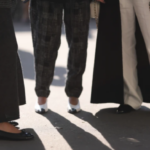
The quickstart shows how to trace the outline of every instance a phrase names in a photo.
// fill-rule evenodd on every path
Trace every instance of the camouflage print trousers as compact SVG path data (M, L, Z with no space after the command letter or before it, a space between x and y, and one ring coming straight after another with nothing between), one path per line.
M38 97L48 97L50 92L49 87L52 82L54 73L55 63L57 56L58 50L60 46L61 40L60 42L63 11L64 9L64 20L66 32L66 35L69 47L68 65L68 73L65 91L68 97L79 97L83 89L82 84L82 76L84 72L86 64L87 49L88 33L89 28L90 10L90 0L62 0L62 2L57 2L57 0L51 1L53 0L31 0L30 11L31 24L33 40L34 51L35 59L36 81L36 86L35 90Z

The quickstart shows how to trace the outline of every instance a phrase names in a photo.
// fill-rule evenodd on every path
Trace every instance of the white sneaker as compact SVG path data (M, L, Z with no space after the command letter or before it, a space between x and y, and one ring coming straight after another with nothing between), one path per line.
M74 114L80 111L81 111L80 104L79 100L77 105L74 105L70 104L70 101L68 101L68 107L67 105L68 112Z
M37 100L35 107L35 112L38 113L42 114L47 112L48 111L48 107L47 102L45 104L41 105L38 104L38 102Z

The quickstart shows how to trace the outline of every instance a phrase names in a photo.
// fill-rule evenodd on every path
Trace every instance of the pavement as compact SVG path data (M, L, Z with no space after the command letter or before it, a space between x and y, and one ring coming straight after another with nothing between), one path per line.
M92 19L90 23L89 39L88 52L87 65L85 73L83 77L83 85L84 89L80 99L82 110L83 111L75 115L67 113L67 105L68 99L65 94L64 90L67 71L66 66L67 64L68 48L65 36L65 31L63 26L62 30L61 47L60 46L58 57L56 64L54 79L51 88L51 94L48 101L49 110L47 114L41 115L34 112L34 106L37 99L34 91L35 83L34 62L32 41L30 29L30 26L21 24L15 23L15 29L18 43L19 47L19 53L23 69L26 92L27 104L20 107L20 114L21 118L18 122L21 129L27 129L35 135L35 139L30 141L10 141L0 140L0 150L150 150L150 104L143 103L141 109L135 112L129 114L119 115L115 114L115 109L119 105L110 103L108 104L91 104L90 102L92 78L94 61L96 37L97 31L95 22Z

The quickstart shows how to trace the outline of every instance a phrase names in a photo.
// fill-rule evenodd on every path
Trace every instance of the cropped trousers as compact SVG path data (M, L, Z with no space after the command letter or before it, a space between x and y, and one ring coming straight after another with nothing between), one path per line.
M50 89L49 88L52 82L54 73L55 63L61 42L60 38L61 36L61 30L62 24L63 12L64 10L64 19L66 34L69 50L68 63L67 68L68 66L68 73L65 91L68 97L79 97L83 89L82 84L82 76L84 72L86 64L87 48L88 32L89 28L90 10L90 0L63 0L58 2L57 0L53 1L54 0L31 0L30 11L31 24L33 40L34 51L35 59L36 81L36 86L35 90L38 97L48 97L50 93Z
M137 78L137 62L136 49L135 44L136 46L135 31L136 30L135 26L136 16L144 39L147 51L149 57L150 59L150 1L148 0L120 0L121 22L122 20L122 49L123 65L123 69L124 89L124 103L129 105L136 109L140 108L141 104L142 104L143 100L140 88L139 87Z

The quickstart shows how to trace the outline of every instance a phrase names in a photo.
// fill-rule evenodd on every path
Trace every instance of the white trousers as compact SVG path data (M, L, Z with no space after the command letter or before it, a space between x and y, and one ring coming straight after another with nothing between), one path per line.
M141 30L146 46L149 57L150 59L150 11L149 4L150 0L120 0L120 6L122 25L122 46L123 64L123 68L124 88L124 103L129 105L133 107L135 109L139 109L143 101L143 100L140 89L138 85L137 74L137 60L135 47L136 43L135 34L135 16L136 14Z

